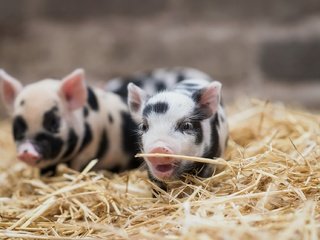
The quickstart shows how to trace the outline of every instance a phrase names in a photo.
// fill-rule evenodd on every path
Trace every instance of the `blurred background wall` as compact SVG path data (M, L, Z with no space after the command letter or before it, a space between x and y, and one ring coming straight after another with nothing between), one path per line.
M310 108L319 109L320 97L320 0L240 0L70 0L66 1L48 0L0 0L0 67L25 83L48 77L60 78L78 67L83 67L87 72L88 80L99 86L109 78L158 67L187 66L198 68L209 73L224 83L224 95L229 102L243 95L284 102L293 105L300 105Z

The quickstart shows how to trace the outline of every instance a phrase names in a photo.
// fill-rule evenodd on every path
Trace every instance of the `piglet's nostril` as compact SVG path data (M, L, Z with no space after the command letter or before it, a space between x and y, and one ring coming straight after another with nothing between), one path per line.
M152 153L160 153L171 154L174 152L168 148L164 147L158 147L153 149L149 152Z

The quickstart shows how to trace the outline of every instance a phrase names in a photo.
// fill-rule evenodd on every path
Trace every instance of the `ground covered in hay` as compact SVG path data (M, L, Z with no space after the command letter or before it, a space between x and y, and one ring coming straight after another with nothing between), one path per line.
M273 104L252 100L233 107L229 114L229 118L231 134L227 153L224 160L220 158L219 163L226 166L222 171L208 179L202 180L190 177L168 192L155 193L152 198L152 191L160 190L149 182L144 172L139 170L121 175L114 175L90 172L93 162L81 174L61 166L59 170L59 176L51 178L40 178L37 171L15 161L7 123L1 127L0 138L0 239L7 239L128 239L272 239L318 239L320 235L320 116L301 111L290 110L279 104Z

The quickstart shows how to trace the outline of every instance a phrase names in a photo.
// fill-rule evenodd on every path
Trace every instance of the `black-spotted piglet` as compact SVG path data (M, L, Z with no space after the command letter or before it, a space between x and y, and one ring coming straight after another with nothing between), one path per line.
M138 72L128 76L110 79L106 85L105 90L113 92L123 97L126 101L128 94L127 87L130 82L138 86L144 90L149 94L154 94L157 92L165 90L172 89L177 83L187 79L194 78L198 78L210 80L210 76L203 72L199 70L193 68L183 67L176 67L172 68L158 68L151 71L145 72Z
M210 81L203 79L189 79L179 82L172 91L163 91L149 97L146 92L132 83L128 85L128 100L129 108L134 119L140 123L140 132L142 151L146 153L163 153L212 158L221 156L224 152L228 136L228 127L225 113L220 101L221 91L221 83L217 81ZM208 177L213 174L214 168L212 164L199 163L170 158L156 157L149 157L145 159L151 179L163 186L165 182L178 179L185 173L195 174L202 177Z
M118 95L89 87L85 83L84 70L78 69L61 80L46 79L23 87L21 83L0 69L0 89L3 100L13 118L13 133L19 159L32 166L41 168L43 173L55 170L56 165L63 162L68 164L72 169L80 170L91 160L96 158L99 160L95 169L121 170L139 166L139 159L132 160L137 150L137 138L134 132L137 126L131 119L127 105Z

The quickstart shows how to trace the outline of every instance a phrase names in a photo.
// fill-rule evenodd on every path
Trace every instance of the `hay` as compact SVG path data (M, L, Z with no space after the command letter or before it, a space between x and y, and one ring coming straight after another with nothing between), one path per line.
M320 116L301 111L293 111L279 104L273 105L255 100L250 102L242 103L230 110L229 117L231 133L228 149L224 159L218 159L219 164L228 166L210 178L202 180L187 175L185 181L178 184L167 193L160 189L148 180L145 172L138 170L118 175L89 172L95 163L94 160L81 174L62 166L59 167L59 175L51 178L41 178L37 171L17 162L13 164L12 146L8 145L9 131L0 134L1 157L0 174L0 239L7 239L152 239L319 239L320 231ZM187 158L189 160L206 162L206 159ZM4 164L8 160L10 165Z

